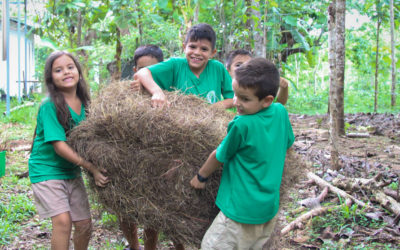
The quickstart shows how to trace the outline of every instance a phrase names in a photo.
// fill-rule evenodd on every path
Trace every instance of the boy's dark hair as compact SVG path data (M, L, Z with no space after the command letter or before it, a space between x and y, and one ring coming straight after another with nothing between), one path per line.
M206 39L210 41L212 46L212 50L214 50L215 49L216 37L215 31L213 29L210 25L205 23L201 23L191 27L188 32L185 39L185 44L186 44L190 41L197 41L201 39Z
M276 96L279 86L280 77L279 72L275 65L271 62L263 58L253 58L235 70L235 78L238 84L242 88L247 88L256 89L255 94L260 100L269 95Z
M144 56L150 56L155 58L158 62L162 62L164 60L163 57L163 53L161 49L158 46L154 45L144 45L139 47L135 50L134 57L134 65L136 66L139 59Z
M252 57L251 53L247 50L243 49L237 49L228 53L228 54L226 58L226 68L229 69L230 69L231 66L235 57L239 55L246 55Z

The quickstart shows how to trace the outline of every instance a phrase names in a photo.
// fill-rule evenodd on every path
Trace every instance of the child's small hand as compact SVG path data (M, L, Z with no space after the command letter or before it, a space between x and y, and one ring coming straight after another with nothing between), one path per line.
M280 77L280 81L279 85L280 83L280 88L287 88L289 84L288 80L282 77Z
M162 91L158 92L157 92L152 95L151 102L152 107L162 107L167 104L168 107L169 105L167 99L165 95Z
M205 182L200 182L198 179L197 175L195 175L190 182L191 186L195 188L196 189L204 189L205 187Z
M137 75L135 73L134 78L134 79L130 84L130 86L133 91L141 91L141 84L139 80L138 79Z
M108 177L104 176L103 173L104 175L107 171L103 169L99 170L97 169L92 172L95 180L95 184L100 187L105 187L106 184L110 182L109 181Z

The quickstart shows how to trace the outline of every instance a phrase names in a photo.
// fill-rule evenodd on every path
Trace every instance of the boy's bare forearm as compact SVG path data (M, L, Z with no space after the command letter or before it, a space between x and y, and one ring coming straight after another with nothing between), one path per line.
M229 98L224 100L223 100L216 103L213 105L221 106L226 109L232 108L233 106L233 99Z
M207 179L217 168L221 166L221 164L216 158L216 151L214 150L200 169L198 173L194 176L190 182L191 186L197 189L201 189L205 188L205 183Z
M151 105L154 107L162 107L166 104L168 105L167 99L164 93L154 80L153 78L150 70L146 68L143 68L136 73L137 75L137 80L152 96L151 101Z
M206 178L208 177L221 166L221 164L216 158L216 150L214 150L210 155L206 161L200 169L198 173L202 176Z
M282 103L280 104L285 105L287 103L288 97L288 82L285 78L281 77L280 80L280 84L279 89L277 95L277 102Z
M154 80L153 78L150 70L146 68L144 68L135 73L137 74L137 78L144 88L152 95L153 95L155 94L163 91L161 89Z

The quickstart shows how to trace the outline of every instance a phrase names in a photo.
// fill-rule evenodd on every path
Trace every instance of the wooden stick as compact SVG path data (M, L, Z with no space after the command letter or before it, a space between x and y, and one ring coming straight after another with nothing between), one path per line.
M396 200L399 200L399 197L397 196L397 192L398 191L394 190L388 188L385 188L384 191L385 194L389 196L390 196Z
M368 133L348 133L345 135L349 138L369 138L370 136L370 134Z
M311 218L325 213L330 209L333 207L320 207L311 210L308 212L300 216L286 226L281 230L281 234L282 236L286 234L290 231L295 229L299 227L298 225L307 220Z
M344 198L350 198L355 203L361 206L369 209L373 209L372 207L365 203L357 199L353 196L338 188L332 185L311 172L310 171L307 175L307 177L315 181L315 183L322 187L328 187L330 191L335 193L343 197Z
M396 200L389 196L384 193L385 192L379 191L375 191L375 199L384 207L396 215L400 214L400 205Z

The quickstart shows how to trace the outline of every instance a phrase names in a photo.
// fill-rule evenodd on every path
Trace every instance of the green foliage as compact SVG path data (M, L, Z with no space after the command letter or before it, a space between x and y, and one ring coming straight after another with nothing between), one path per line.
M137 47L144 44L158 44L163 51L165 58L182 55L181 45L188 27L196 22L206 22L213 26L217 35L217 59L222 61L229 49L244 48L251 50L254 46L254 31L249 20L256 20L255 24L257 32L263 32L262 25L266 27L267 45L267 56L281 67L283 77L291 79L290 96L287 106L291 112L312 114L327 112L329 89L329 73L327 49L327 8L331 1L284 1L280 0L270 1L257 1L258 6L251 5L251 1L195 0L186 0L128 1L124 0L110 1L69 0L60 2L52 0L46 4L47 12L37 17L37 21L44 24L36 29L41 38L41 45L35 52L37 77L42 77L45 58L53 49L67 49L78 54L87 73L88 81L94 93L110 79L110 73L107 69L107 65L116 60L116 44L120 42L122 46L121 60L131 60ZM380 51L378 112L398 112L399 104L395 108L390 107L390 56L388 16L388 1L379 1L378 9L375 1L369 0L362 4L351 0L348 4L347 11L371 18L368 22L358 28L346 27L346 48L345 113L373 111L373 101L374 97L373 82L375 67L375 43L376 25L374 18L379 14L383 19ZM395 0L395 21L398 29L400 0ZM252 14L251 10L260 11L261 18ZM400 57L398 43L396 58ZM400 60L397 60L398 68L400 67ZM117 37L118 30L122 37Z
M31 124L35 123L36 119L36 115L38 111L38 105L33 105L35 106L25 107L24 107L15 111L11 112L10 115L4 118L4 122L16 123L27 124Z
M342 205L330 210L323 216L317 216L312 218L311 236L312 234L313 238L309 241L313 241L320 236L320 234L325 228L329 227L333 233L341 233L352 232L352 228L363 227L367 227L376 229L381 228L385 225L385 222L378 220L374 220L366 217L364 209L359 209L357 205L353 205L349 207L343 203ZM336 245L341 243L330 241L324 241L323 248L337 247Z
M125 249L124 243L122 242L118 242L111 240L106 240L104 245L102 245L102 248L105 249L110 249L121 250ZM90 247L87 249L92 250L96 250L96 248Z
M393 190L398 190L398 181L396 182L392 182L388 187Z
M37 94L33 94L30 100L25 101L25 99L22 103L18 103L18 101L14 99L12 100L11 101L10 105L11 109L18 106L27 104L29 106L22 107L16 110L12 111L11 111L9 116L4 116L0 117L0 123L17 123L25 125L29 125L36 124L36 117L38 110L39 104L41 100L43 97L43 95ZM4 110L4 113L6 110L6 103L4 102L0 102L0 110ZM33 103L33 106L28 104Z
M328 105L328 101L329 89L318 89L314 92L313 86L308 85L300 88L296 91L291 91L288 103L285 105L289 112L293 113L314 114L322 114L327 112Z
M11 194L3 193L0 196L1 203L0 204L0 245L7 245L20 230L19 228L21 227L20 223L28 219L34 215L36 211L31 199L25 194ZM2 183L2 187L3 186L8 184ZM6 177L2 178L5 179Z
M101 222L104 226L109 227L113 227L117 226L117 216L113 214L107 213L109 212L104 211L102 214L101 218Z

